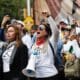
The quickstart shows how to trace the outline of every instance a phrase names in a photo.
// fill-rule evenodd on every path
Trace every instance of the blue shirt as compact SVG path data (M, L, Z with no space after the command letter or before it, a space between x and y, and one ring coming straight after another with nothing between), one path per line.
M63 47L63 43L61 39L59 39L57 45L57 53L58 61L59 65L63 65L62 59L62 55L61 52Z

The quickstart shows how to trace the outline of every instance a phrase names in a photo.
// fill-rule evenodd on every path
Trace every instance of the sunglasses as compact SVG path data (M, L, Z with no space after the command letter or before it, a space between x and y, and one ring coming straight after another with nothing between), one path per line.
M44 25L40 25L38 28L38 30L39 30L43 31L45 28L45 26Z

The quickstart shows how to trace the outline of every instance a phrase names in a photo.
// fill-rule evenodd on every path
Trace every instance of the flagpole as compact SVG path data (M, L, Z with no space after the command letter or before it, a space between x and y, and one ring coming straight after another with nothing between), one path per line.
M27 13L29 17L31 12L30 0L27 0Z

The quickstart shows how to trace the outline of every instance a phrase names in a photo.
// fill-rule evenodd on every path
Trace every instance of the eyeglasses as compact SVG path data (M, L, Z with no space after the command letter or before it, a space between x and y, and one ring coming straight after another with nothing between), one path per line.
M45 26L44 25L40 25L38 28L38 30L39 30L43 31L45 28Z

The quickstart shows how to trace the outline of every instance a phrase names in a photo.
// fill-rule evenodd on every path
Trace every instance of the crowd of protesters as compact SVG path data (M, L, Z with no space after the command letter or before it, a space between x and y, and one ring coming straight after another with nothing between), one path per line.
M23 22L19 20L13 19L11 20L9 15L5 15L3 18L0 29L0 80L29 80L27 79L34 80L60 80L58 79L65 80L76 80L80 79L80 76L75 78L76 77L72 78L73 77L69 78L65 77L65 70L64 72L65 64L66 60L74 61L76 58L80 58L80 22L79 22L75 19L71 21L74 23L70 24L69 24L64 21L60 21L58 25L54 24L54 20L53 20L52 16L47 13L43 14L42 12L43 18L44 19L40 20L40 24L38 25L35 24L32 26L30 31L26 30L24 22ZM35 73L33 76L27 75L26 74L24 70L30 64L31 66L34 62L35 66ZM57 63L59 66L61 70L58 70L55 64L56 61L55 56L56 54L58 59ZM67 55L71 47L71 45L73 49L70 55ZM30 63L30 60L34 58L32 57L35 57L36 61L33 60L33 63Z

